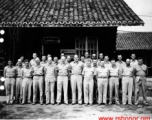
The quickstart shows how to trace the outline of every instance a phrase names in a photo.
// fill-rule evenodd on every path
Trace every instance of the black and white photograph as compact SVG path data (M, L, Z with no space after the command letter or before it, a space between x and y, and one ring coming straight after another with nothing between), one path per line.
M39 119L58 120L62 119L69 120L152 120L152 0L0 0L0 119Z

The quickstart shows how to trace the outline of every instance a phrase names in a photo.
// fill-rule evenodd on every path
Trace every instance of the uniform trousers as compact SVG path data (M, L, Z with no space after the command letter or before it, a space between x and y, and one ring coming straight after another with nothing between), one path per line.
M22 99L22 79L23 78L19 77L17 78L16 79L16 101L18 101Z
M34 103L37 102L37 96L38 92L37 94L39 88L40 96L40 103L43 103L43 80L44 82L43 76L34 76L33 79L33 101Z
M81 104L82 104L82 75L72 75L71 77L71 81L72 95L72 103L76 103L76 86L78 90L78 103Z
M14 99L14 95L15 83L15 78L6 78L5 81L6 97L6 102L9 103L13 103Z
M27 100L29 104L31 102L32 90L31 92L32 88L32 78L24 78L22 82L22 86L23 96L22 103L25 103L26 101L26 95L28 97Z
M68 77L66 76L58 76L57 79L57 98L56 102L59 103L61 103L62 89L63 86L64 98L64 103L68 104Z
M99 104L104 103L106 104L107 102L107 94L108 82L108 78L98 78L97 82L98 86L98 102Z
M93 104L93 94L94 82L93 77L84 77L83 87L84 91L84 103L86 104L91 103L89 104Z
M128 104L132 104L132 99L131 101L132 96L133 84L133 77L128 77L130 76L126 77L123 77L122 80L122 104L124 104L125 106L126 102L126 95L128 92Z

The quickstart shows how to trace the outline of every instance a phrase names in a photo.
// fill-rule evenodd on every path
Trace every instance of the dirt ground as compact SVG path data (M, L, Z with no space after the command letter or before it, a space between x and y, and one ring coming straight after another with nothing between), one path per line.
M151 106L145 106L141 104L142 105L134 106L127 105L125 106L121 105L117 105L105 106L104 105L98 106L96 104L92 106L78 105L70 105L72 104L66 105L62 104L58 106L56 105L38 105L40 104L32 105L28 104L24 105L15 105L17 104L11 105L6 105L3 103L1 103L0 106L0 119L68 119L72 120L71 119L95 120L99 120L99 117L107 116L108 117L129 116L134 117L136 116L140 117L147 116L152 118L152 104L149 105Z

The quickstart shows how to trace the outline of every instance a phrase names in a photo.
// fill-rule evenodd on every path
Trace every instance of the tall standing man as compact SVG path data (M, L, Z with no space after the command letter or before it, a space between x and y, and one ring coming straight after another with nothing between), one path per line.
M38 58L36 58L36 64L33 68L33 77L34 75L33 80L33 104L34 106L37 101L37 95L38 89L39 87L40 97L40 104L43 105L43 86L44 78L43 80L44 70L44 65L43 67L40 63L40 59Z
M137 54L133 53L131 55L131 60L130 64L133 68L134 67L137 65L138 65L138 61L136 59L136 55Z
M138 61L138 65L135 66L135 73L136 77L135 82L135 105L138 105L139 99L139 91L142 90L142 92L144 103L145 105L149 105L148 104L146 93L146 80L147 66L143 64L143 58L139 58Z
M71 72L72 70L71 77L71 81L72 95L72 104L74 105L76 102L76 86L78 90L78 104L81 105L82 103L82 73L83 67L84 67L82 62L79 61L78 55L75 55L74 57L74 61L70 63L71 65Z
M95 68L91 67L91 60L88 59L86 62L86 66L83 70L82 74L84 77L83 85L84 93L84 99L85 105L89 105L87 104L93 105L93 95L94 81L93 79L94 75L94 69Z
M47 60L45 55L42 56L42 62L41 60L40 64L45 67L47 64Z
M45 87L46 101L46 105L50 103L53 105L55 104L54 94L54 90L56 78L57 73L56 70L56 66L57 65L53 64L52 59L50 56L48 59L48 65L46 66L44 72L45 70Z
M30 62L30 67L32 67L36 65L36 61L37 55L36 53L33 53L33 58Z
M107 93L108 83L109 73L109 69L104 66L104 61L102 61L99 63L99 67L96 69L95 73L97 81L98 95L98 105L101 105L102 103L106 105L107 105Z
M130 59L127 59L126 61L126 65L122 67L122 104L125 105L126 105L126 95L128 92L128 104L131 105L132 105L132 97L133 83L134 72L134 68L130 65Z
M109 92L109 105L113 104L112 103L113 91L114 88L115 90L115 102L118 106L120 104L119 99L119 93L118 95L119 87L119 76L121 76L121 72L120 68L116 65L116 63L114 59L112 59L111 62L112 65L111 66L109 69L110 74L109 85L109 89L110 87Z
M21 104L22 96L22 62L19 58L18 63L16 69L16 88L15 93L16 91L16 99L15 97L16 101L17 105L20 101Z
M61 63L57 65L58 76L57 79L57 100L56 101L58 106L61 102L62 91L62 87L63 87L64 95L64 102L67 106L68 104L68 78L70 70L71 69L70 64L66 63L66 59L65 56L62 56L61 59Z
M111 66L111 62L109 61L109 57L106 55L104 58L104 63L105 67L110 68Z
M15 82L16 69L13 65L12 61L9 60L8 62L8 66L5 67L4 70L5 86L6 90L6 104L13 104L14 100L14 96Z
M25 66L22 70L22 79L23 77L22 85L23 95L22 104L25 104L26 102L26 95L27 97L27 103L31 104L32 89L32 84L33 82L32 77L32 73L33 73L32 69L29 64L29 62L26 58L25 62Z

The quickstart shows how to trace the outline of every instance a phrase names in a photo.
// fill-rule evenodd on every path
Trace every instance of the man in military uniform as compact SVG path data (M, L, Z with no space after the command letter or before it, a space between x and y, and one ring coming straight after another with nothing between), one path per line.
M68 104L68 78L70 70L71 69L70 64L66 63L66 59L63 55L61 58L61 63L57 65L58 76L57 79L57 100L56 101L58 106L61 102L62 91L62 87L63 85L64 97L64 102L67 106Z
M46 105L50 103L53 105L55 104L54 97L54 90L56 78L57 73L56 70L56 64L53 64L52 59L50 56L48 59L48 65L46 66L44 72L45 70L45 87L46 101Z
M130 64L130 59L127 59L126 61L126 65L124 66L122 66L122 104L125 105L126 105L126 95L128 92L128 104L131 105L132 105L132 98L131 100L132 96L133 82L134 73L134 69Z
M29 64L28 60L25 60L25 66L22 70L22 79L23 77L22 85L23 95L22 104L25 104L26 102L26 96L28 97L27 100L29 101L27 101L30 105L31 101L32 91L31 92L32 88L32 81L33 83L32 78L32 73L33 73L32 69L29 65Z
M88 59L86 62L86 66L83 70L82 74L84 77L83 85L84 93L84 99L85 105L88 105L88 103L91 105L93 105L93 95L94 81L93 79L94 75L94 69L95 68L91 67L91 60Z
M104 61L102 61L99 63L99 67L95 70L95 74L97 81L98 95L98 105L101 105L102 103L106 105L107 105L107 95L108 83L109 73L109 69L104 66Z
M116 63L114 59L112 59L111 62L112 66L111 64L111 67L106 67L109 68L109 73L110 71L109 75L110 73L109 85L109 89L110 87L109 92L109 105L113 104L112 103L113 90L115 87L115 102L118 106L120 104L119 100L119 96L118 92L119 88L119 78L121 75L121 71L119 67L115 65L117 64Z
M136 56L133 52L131 55L131 60L130 64L133 68L134 67L137 65L138 65L138 61L136 60Z
M16 68L13 66L12 61L8 61L8 66L5 67L4 70L5 86L6 90L6 104L13 104L14 100L14 96L15 82Z
M40 95L40 103L42 106L43 102L43 86L44 78L43 80L44 70L44 65L43 67L40 63L40 59L38 58L36 58L36 64L37 65L33 66L33 77L34 75L33 80L33 104L34 106L37 101L36 99L37 95L37 90L39 87Z
M46 56L44 54L42 57L42 62L41 60L40 64L45 67L47 64Z
M98 63L97 63L100 67L99 63L102 61L104 61L104 58L103 53L100 53L99 56Z
M72 104L74 105L76 102L76 86L78 90L78 104L81 105L82 103L82 77L83 63L79 61L78 55L75 55L74 57L74 61L70 63L71 65L71 72L72 70L71 77L71 81L72 95Z
M80 60L83 64L85 61L85 57L83 56L81 56Z
M104 58L104 63L105 67L110 68L111 66L111 62L109 61L109 57L106 55Z
M30 62L30 67L32 67L36 65L36 63L35 59L37 58L37 54L35 53L33 53L33 58Z
M58 65L58 57L54 57L53 62L55 65Z
M146 93L146 78L147 66L143 64L143 60L144 59L140 58L138 60L138 65L137 65L133 68L135 68L135 73L136 77L135 82L135 105L139 105L138 104L139 99L138 101L139 98L139 91L142 90L142 93L145 106L146 105L148 105Z
M22 96L22 62L19 58L18 63L16 69L16 75L17 73L16 78L16 91L15 89L16 95L16 99L15 97L17 105L20 101L21 104Z

